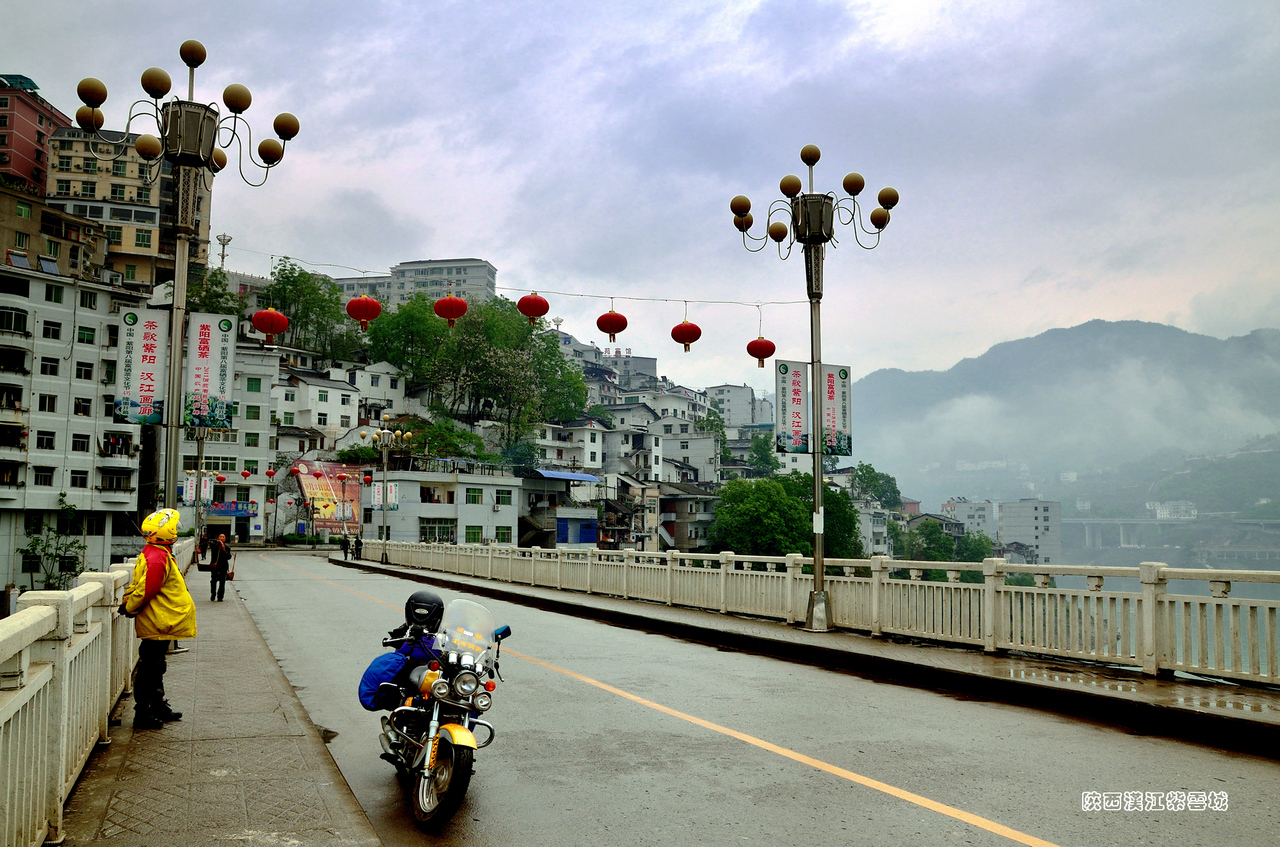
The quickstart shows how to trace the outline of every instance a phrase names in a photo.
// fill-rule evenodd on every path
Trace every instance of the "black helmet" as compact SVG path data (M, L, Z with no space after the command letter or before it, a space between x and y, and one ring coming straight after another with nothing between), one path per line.
M444 610L444 602L440 596L431 590L420 590L411 595L406 602L405 609L405 618L408 625L424 627L433 632L439 628Z

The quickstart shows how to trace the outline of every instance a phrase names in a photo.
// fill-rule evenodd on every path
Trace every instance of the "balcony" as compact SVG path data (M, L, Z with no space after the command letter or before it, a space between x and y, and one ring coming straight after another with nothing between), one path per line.
M94 489L99 492L99 499L105 503L126 503L132 500L136 491L135 487L124 488L97 486Z

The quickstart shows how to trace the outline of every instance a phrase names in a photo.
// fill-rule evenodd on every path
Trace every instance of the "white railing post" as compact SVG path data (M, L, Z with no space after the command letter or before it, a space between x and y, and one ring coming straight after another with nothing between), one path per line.
M871 575L870 596L871 636L882 636L882 603L885 595L884 588L884 580L888 571L888 556L872 556L870 566Z
M1002 558L989 558L983 560L982 569L984 576L982 625L983 629L984 651L993 652L997 649L997 615L999 608L999 594L1004 582L1004 567L1006 560Z
M70 591L28 591L17 600L19 610L36 606L55 607L58 620L54 629L34 644L30 657L34 661L51 663L53 672L48 694L52 719L49 723L51 732L45 740L47 768L46 803L48 826L46 842L60 843L64 838L62 817L65 775L67 770L69 719L69 670L68 647L74 628L73 601Z
M493 560L494 552L494 546L492 545L488 548L487 557L486 579L492 579Z
M732 565L734 554L730 551L724 551L719 554L719 611L723 614L727 614L727 585L728 571Z
M103 639L102 651L107 661L107 678L102 684L98 711L99 725L99 744L110 744L109 729L109 719L114 703L114 679L113 675L115 651L114 637L116 609L119 604L117 575L113 572L84 572L77 577L79 585L98 583L102 585L102 595L94 605L97 609L96 616L100 621L102 631L99 637ZM119 593L123 593L121 585Z
M561 590L563 585L563 570L565 558L567 554L567 550L563 548L557 550L556 582L555 586L557 590Z
M1160 563L1144 562L1139 564L1139 571L1142 590L1142 621L1143 652L1142 661L1144 675L1157 676L1166 662L1165 647L1168 642L1165 630L1166 617L1160 614L1160 609L1166 593L1167 581L1164 577L1165 564Z
M593 593L593 584L594 568L597 562L597 556L594 549L587 562L586 583L586 593L589 595Z
M638 554L632 554L632 556L624 556L623 563L622 598L627 600L629 596L629 582L631 565L638 558Z
M785 555L785 582L787 597L787 617L786 622L790 625L803 617L803 613L797 612L796 593L796 580L801 571L800 556L794 552Z
M673 605L673 569L678 561L678 554L674 554L670 549L666 553L665 593L666 597L666 605L670 606Z

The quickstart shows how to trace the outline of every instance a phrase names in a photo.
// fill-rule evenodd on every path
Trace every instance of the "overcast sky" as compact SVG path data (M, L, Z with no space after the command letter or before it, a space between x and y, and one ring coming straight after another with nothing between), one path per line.
M77 80L95 75L108 84L107 127L121 129L142 70L155 64L184 80L176 48L187 37L204 41L210 58L197 73L196 99L215 100L230 82L244 82L255 96L247 118L264 134L277 111L295 112L303 129L264 188L249 188L229 168L215 183L211 232L232 235L227 268L267 274L271 256L292 256L334 276L356 275L328 263L383 273L400 260L475 256L494 263L500 287L672 299L672 303L616 301L632 324L615 345L659 358L661 372L692 386L734 381L771 388L771 370L758 370L743 350L758 326L755 307L689 305L704 336L687 355L668 335L685 314L680 299L803 300L804 257L746 252L731 222L728 199L743 192L754 200L758 227L782 175L801 172L800 146L819 144L818 190L836 190L848 170L866 176L868 201L886 184L903 197L877 250L859 250L848 227L828 255L823 358L864 374L877 368L944 369L1001 341L1098 318L1154 320L1221 337L1280 324L1277 99L1280 88L1280 6L1270 3L684 2L173 2L55 2L9 5L0 34L0 72L30 75L53 105L73 115ZM798 304L764 308L763 332L786 358L808 358L808 309ZM566 331L605 344L593 321L609 302L546 294Z

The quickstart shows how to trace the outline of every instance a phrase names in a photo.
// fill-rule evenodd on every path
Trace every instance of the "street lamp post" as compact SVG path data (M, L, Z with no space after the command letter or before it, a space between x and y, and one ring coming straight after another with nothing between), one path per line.
M813 631L830 631L832 615L824 577L824 524L822 458L828 446L835 447L834 431L824 426L822 416L821 316L820 305L823 294L823 262L827 242L838 243L834 237L834 225L837 219L844 225L852 224L856 244L866 249L874 249L890 218L890 211L898 202L898 191L886 187L878 193L879 206L869 213L870 230L863 224L860 206L856 198L865 186L865 179L858 173L848 173L842 184L849 198L839 199L834 192L815 193L812 170L822 154L816 145L805 145L799 157L808 169L808 192L804 192L800 177L793 175L784 176L779 186L786 199L772 200L767 215L767 236L752 236L749 231L753 222L750 199L743 195L734 196L730 204L735 226L743 235L744 247L753 252L763 249L770 239L777 244L780 258L787 259L795 242L804 245L807 295L810 303L811 377L811 425L808 445L813 457L813 556L814 588L809 599L804 628ZM859 231L875 239L863 244ZM789 215L790 227L784 220Z
M188 268L191 242L197 240L198 186L210 187L213 176L228 165L227 149L236 144L238 169L244 182L255 187L264 183L271 169L282 161L286 143L299 133L298 118L287 112L275 117L272 127L279 139L267 138L258 143L256 159L253 154L250 126L240 115L250 107L252 96L247 87L235 83L224 88L223 101L231 116L221 119L217 105L194 101L194 70L206 61L206 50L200 42L190 39L181 45L179 55L188 69L188 98L161 102L173 85L165 70L151 67L142 73L141 84L149 99L133 103L121 138L127 141L133 120L145 118L154 122L158 135L139 134L133 148L147 164L161 159L172 166L176 204L176 243L170 339L170 356L164 422L167 431L164 485L164 506L175 507L178 500L177 487L181 431L185 406L182 397L183 346ZM76 92L85 105L76 112L76 122L90 137L89 147L96 159L113 161L124 155L125 143L113 156L98 155L96 140L115 146L115 142L99 135L106 119L99 107L107 98L107 87L94 77L81 80ZM264 171L261 181L255 183L245 174L244 158ZM147 168L147 179L154 183L163 168Z
M388 467L390 453L394 449L408 447L412 432L383 428L374 432L372 436L375 446L381 453L382 488L381 495L382 526L381 531L381 564L389 564L389 557L387 547L389 536L387 513L389 504ZM382 419L385 425L390 419L390 414L383 414ZM366 439L367 433L363 431L360 434L361 439Z

